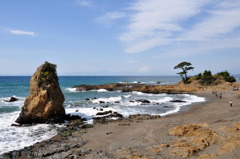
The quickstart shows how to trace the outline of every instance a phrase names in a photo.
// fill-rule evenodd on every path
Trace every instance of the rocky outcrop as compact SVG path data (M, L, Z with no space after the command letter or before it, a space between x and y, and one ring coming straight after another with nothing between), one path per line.
M18 98L14 97L9 97L9 99L3 101L8 102L14 102L20 100Z
M214 90L216 91L220 90L231 91L233 87L238 88L240 88L240 84L236 82L232 83L222 81L217 85L212 85L208 86L202 85L196 79L189 84L186 84L182 82L176 83L178 84L168 85L148 85L136 83L132 84L133 83L117 83L101 85L80 85L72 87L77 89L75 90L77 91L88 91L92 90L105 89L109 91L113 91L120 90L124 93L125 92L139 91L145 93L159 94L160 93L175 94L179 94L192 93L200 91L210 91ZM240 94L240 91L236 93Z
M177 94L190 93L201 90L203 90L203 88L196 86L189 85L185 85L181 83L179 83L175 85L167 85L161 86L163 85L153 85L137 84L119 83L112 83L114 84L96 85L82 85L72 87L77 89L75 90L77 91L88 91L92 90L105 89L109 91L113 91L120 90L124 93L126 92L139 91L145 93L159 94L160 93Z
M44 64L40 66L31 78L30 83L30 96L27 97L19 117L17 118L16 122L21 124L42 123L59 123L64 122L65 112L63 105L64 100L64 96L60 88L57 75L56 72L56 65L46 62Z
M172 143L174 143L172 153L178 156L183 157L190 157L194 155L200 151L202 151L212 144L216 143L219 137L218 135L213 129L209 128L208 129L208 124L203 124L205 123L201 124L190 124L182 126L180 126L170 129L169 134L172 135L179 137L180 138Z

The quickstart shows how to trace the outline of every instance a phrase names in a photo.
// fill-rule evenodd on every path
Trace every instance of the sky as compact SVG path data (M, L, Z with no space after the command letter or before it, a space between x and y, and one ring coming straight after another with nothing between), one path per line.
M240 74L240 0L234 0L118 0L20 0L0 0L0 75L32 75L40 65L47 61L56 64L58 75L152 75L156 76L160 75L176 75L180 70L172 69L179 63L185 61L190 62L195 69L188 73L194 75L209 69L214 73L227 70L232 74Z

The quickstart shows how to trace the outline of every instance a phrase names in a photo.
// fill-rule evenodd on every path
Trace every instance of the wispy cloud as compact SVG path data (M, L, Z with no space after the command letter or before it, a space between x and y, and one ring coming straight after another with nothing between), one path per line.
M98 22L103 24L108 25L112 24L113 20L116 20L124 17L127 15L123 12L114 11L116 12L111 12L104 14L106 15L101 16L96 19L97 21Z
M145 73L151 70L152 69L148 66L145 66L141 67L138 71L138 72L143 73Z
M212 53L216 51L218 52L227 49L233 49L240 48L239 43L240 45L240 34L235 38L227 38L223 39L209 40L210 41L196 43L193 45L190 44L186 46L187 45L179 45L179 46L172 49L165 53L163 53L157 57L156 58L164 59L165 58L176 58L193 56L198 55L208 54ZM230 55L231 53L232 52L227 53Z
M214 40L234 37L235 31L239 32L240 22L240 2L236 0L220 0L216 1L208 0L170 0L166 1L162 0L137 0L127 9L133 13L129 17L129 22L119 37L119 40L127 45L125 52L132 53L142 52L158 46L164 46L170 44L176 44L185 45L186 43L193 42L197 43L202 42L206 44Z
M92 1L86 0L76 0L75 4L83 7L92 7Z
M133 60L128 60L127 63L137 63L139 61Z
M10 30L10 34L17 35L22 35L35 36L35 32L26 31L20 30Z

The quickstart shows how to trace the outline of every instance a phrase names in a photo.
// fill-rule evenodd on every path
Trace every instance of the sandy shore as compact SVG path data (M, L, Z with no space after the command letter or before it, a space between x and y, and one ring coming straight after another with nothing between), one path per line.
M152 120L129 120L129 119L101 124L95 124L93 128L82 129L64 137L58 135L51 139L37 144L25 150L19 158L72 158L95 159L106 159L110 158L123 159L157 159L194 158L205 159L209 158L240 159L240 109L239 98L231 91L222 92L223 98L219 99L209 91L195 93L199 96L205 97L209 101L192 106L188 111L178 113ZM232 100L233 105L231 108L228 101Z

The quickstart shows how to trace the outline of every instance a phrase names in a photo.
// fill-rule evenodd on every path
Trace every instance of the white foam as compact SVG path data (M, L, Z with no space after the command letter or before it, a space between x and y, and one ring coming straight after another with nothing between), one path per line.
M66 88L67 91L72 92L77 92L76 89L78 88Z
M165 96L168 95L164 93L158 94L144 93L136 91L133 91L132 93L139 96Z
M133 95L129 94L131 95L123 95L124 98L129 98Z
M127 106L125 107L130 106L131 107L132 106L136 106L141 105L141 102L135 102L137 101L132 102L128 101L121 101L120 104L122 106Z
M175 109L168 111L164 113L159 114L160 116L164 116L175 113L179 112L181 108L181 105L175 104Z
M168 102L174 99L171 97L165 97L163 98L154 100L150 100L151 103L161 103Z
M0 142L0 154L2 154L10 151L15 150L21 149L27 146L29 146L41 141L48 139L57 134L57 133L56 129L46 124L39 124L34 126L24 127L15 127L11 126L19 115L20 111L11 113L4 114L0 114Z
M118 97L103 98L93 99L92 102L96 104L96 103L100 103L100 101L102 101L106 103L109 102L110 103L114 103L114 102L122 100L122 97L120 96L116 96Z
M168 111L159 115L164 116L171 114L176 113L180 111L181 107L189 105L193 103L201 102L205 102L207 100L203 97L199 97L195 95L183 94L182 96L185 98L182 100L187 102L179 103L174 103L175 109Z
M141 83L137 81L132 81L134 82L130 82L133 83Z
M26 98L24 97L18 97L14 95L13 97L17 98L19 100L12 102L5 102L11 98L9 97L4 97L0 98L0 107L3 106L15 106L22 107Z
M117 110L113 108L94 108L96 109L91 108L87 107L89 108L81 108L83 107L79 108L77 107L75 108L67 108L66 111L67 114L76 115L77 115L88 120L92 120L92 117L96 117L98 115L95 115L99 112L103 112L99 109L103 109L103 111L110 111L110 110L114 112Z
M108 90L104 89L100 89L98 90L94 90L92 91L103 92L108 92Z
M135 84L138 83L142 83L138 81L133 81L131 82L127 81L123 81L121 82L117 82L120 83L131 83Z

